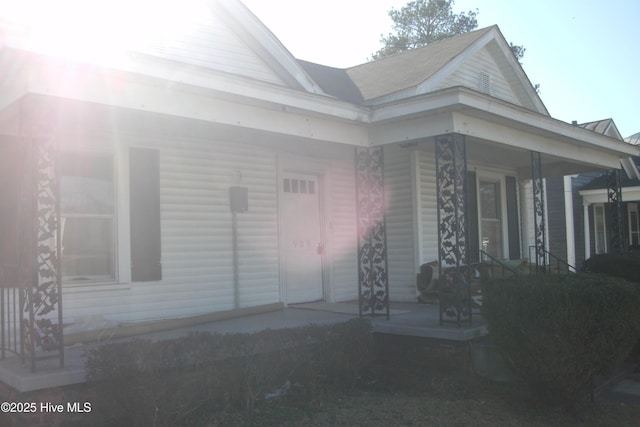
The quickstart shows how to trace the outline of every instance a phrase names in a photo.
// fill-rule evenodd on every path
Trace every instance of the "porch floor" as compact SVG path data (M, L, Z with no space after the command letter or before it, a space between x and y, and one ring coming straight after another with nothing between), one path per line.
M317 303L293 305L281 310L263 313L140 335L135 337L153 340L160 340L181 337L195 332L226 333L248 333L271 329L295 328L311 324L327 325L345 322L358 316L357 301L348 303ZM452 341L468 341L487 334L486 322L478 315L474 315L472 325L465 324L459 328L455 325L439 326L439 313L437 305L425 305L413 303L392 303L390 320L383 316L370 318L373 332L380 334L411 336ZM86 352L97 343L77 344L65 348L65 367L60 369L58 358L38 360L36 372L31 372L28 366L22 366L18 357L9 356L4 360L0 360L0 381L18 392L25 392L54 387L81 383L85 381L85 370ZM101 344L129 339L132 338L119 338L108 340L101 340Z

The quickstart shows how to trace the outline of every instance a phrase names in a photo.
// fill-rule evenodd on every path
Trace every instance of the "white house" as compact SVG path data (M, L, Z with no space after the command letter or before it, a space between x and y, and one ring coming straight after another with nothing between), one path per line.
M62 349L62 330L75 331L122 323L182 317L274 304L290 304L319 300L334 302L360 299L364 313L386 309L389 301L415 301L415 274L420 264L439 258L442 266L459 266L475 259L480 248L495 258L527 258L529 245L545 246L542 178L618 167L621 158L640 155L639 147L551 118L496 25L407 52L342 70L297 60L239 0L212 0L186 25L117 56L75 55L49 50L26 32L8 25L0 44L0 169L3 177L0 238L3 296L3 327L8 328L17 312L26 328L13 342L24 341L28 352L37 347ZM17 304L8 298L19 294L28 296Z

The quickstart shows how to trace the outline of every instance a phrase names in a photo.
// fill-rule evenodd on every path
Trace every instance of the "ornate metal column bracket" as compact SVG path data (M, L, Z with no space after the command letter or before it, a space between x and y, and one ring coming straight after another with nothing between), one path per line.
M60 362L60 367L64 366L63 320L62 315L60 254L60 221L59 180L56 161L57 149L52 127L47 125L54 120L55 112L51 105L30 106L22 118L27 127L26 135L27 149L25 173L23 193L27 225L25 229L31 236L27 237L28 247L22 253L31 260L22 260L24 271L22 309L23 314L21 320L23 358L29 359L31 370L35 371L38 351L57 352Z
M368 315L373 316L384 314L389 319L389 292L385 219L384 204L385 206L383 171L383 150L380 146L375 148L355 148L355 155L357 217L358 247L358 278L359 312L360 316Z
M541 154L538 152L531 152L531 165L532 173L534 224L535 252L536 271L544 273L547 265L546 258L546 237L545 213L544 190L541 163Z
M624 251L624 237L622 211L622 197L620 179L621 169L613 169L608 171L607 172L607 194L608 200L611 210L611 214L608 219L610 234L610 252L617 253Z
M448 322L459 325L463 322L472 322L470 290L470 269L467 262L468 246L466 206L466 178L467 174L466 153L466 143L463 135L455 134L450 134L435 137L437 191L439 263L440 272L439 276L440 288L439 298L440 314L440 324Z

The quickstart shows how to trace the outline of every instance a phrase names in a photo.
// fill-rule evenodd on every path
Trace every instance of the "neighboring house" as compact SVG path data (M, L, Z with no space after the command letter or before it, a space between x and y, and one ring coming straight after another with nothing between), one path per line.
M363 312L383 310L389 301L416 301L415 275L420 265L439 258L443 267L455 267L477 259L480 248L498 259L529 257L528 246L544 247L543 177L569 175L618 167L620 159L640 154L636 146L551 118L498 28L494 26L344 70L296 60L267 28L239 1L211 1L210 7L173 39L147 46L111 62L109 58L74 58L46 55L17 36L6 36L0 51L0 155L3 203L0 208L3 296L21 288L28 299L4 305L2 317L20 312L27 350L37 347L62 349L61 324L70 332L118 324L188 316L279 303L290 304L319 300L333 302L360 299Z
M620 250L640 250L640 175L638 171L640 167L640 157L636 156L626 160L620 173L619 181L621 201L620 206L620 216L621 224L616 225L617 219L616 211L608 195L608 180L606 175L599 176L581 188L579 193L583 200L585 215L586 219L588 215L589 224L585 228L585 242L589 243L586 247L585 254L587 258L593 254L607 253L613 250L616 243L611 240L616 238L616 228L620 228L617 236L620 240ZM640 132L624 139L627 142L637 146L640 141Z
M548 244L549 251L579 269L584 261L594 254L609 252L615 227L612 223L614 216L608 193L608 175L612 171L603 171L560 177L545 178L545 192L547 204ZM620 182L622 201L621 248L638 248L638 203L640 199L640 175L638 171L640 164L640 157L622 158L619 167L620 173ZM623 139L612 119L606 119L577 125L580 127L622 141ZM623 140L627 143L638 146L638 134Z

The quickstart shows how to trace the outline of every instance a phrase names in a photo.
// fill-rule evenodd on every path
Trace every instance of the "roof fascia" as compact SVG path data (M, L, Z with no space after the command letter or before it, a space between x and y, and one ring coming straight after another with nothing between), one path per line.
M609 203L607 191L606 189L592 189L590 190L583 190L579 191L579 195L583 197L583 202L588 204L601 203ZM626 202L627 201L636 201L640 200L640 185L633 187L625 187L621 188L622 195L622 199Z
M310 93L270 83L196 66L185 68L184 64L173 60L137 53L132 54L132 60L124 62L116 68L108 68L91 64L83 64L63 59L27 52L19 62L30 73L21 73L29 78L24 87L23 94L30 93L74 98L81 100L86 89L81 83L75 84L69 82L83 80L73 78L74 73L84 76L104 76L105 82L110 75L124 82L129 81L145 84L154 87L175 89L203 95L213 93L218 97L232 99L238 103L267 105L280 110L290 109L355 122L370 123L370 109L339 100L329 96ZM70 76L63 85L59 78L61 71ZM14 55L21 55L26 52L12 49Z
M390 120L398 120L446 111L464 111L467 115L474 112L499 122L507 122L540 134L551 135L555 138L561 138L568 142L581 145L588 144L601 149L617 151L621 157L640 156L640 147L635 146L570 124L507 102L503 101L464 87L454 87L428 94L417 96L409 100L405 100L374 106L372 112L372 123L378 123Z
M621 165L628 177L632 178L633 179L640 180L640 172L632 158L625 158L620 161Z
M294 88L302 89L310 93L323 94L322 90L300 66L292 55L270 30L241 2L225 0L215 2L219 9L224 11L229 18L234 31L258 53L287 84Z
M610 122L607 127L605 131L605 133L609 133L611 130L613 133L613 137L621 140L625 140L624 139L618 129L613 119L610 119Z
M498 34L494 39L497 43L516 76L540 114L550 116L548 111L520 63L516 58L511 50L511 48L502 34L498 26L495 26L492 30Z

